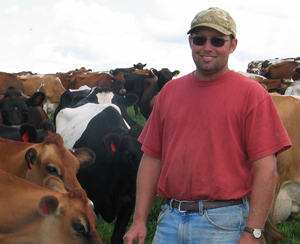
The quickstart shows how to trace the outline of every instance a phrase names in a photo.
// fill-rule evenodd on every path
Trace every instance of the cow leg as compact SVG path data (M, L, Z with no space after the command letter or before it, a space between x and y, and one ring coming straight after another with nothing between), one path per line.
M136 116L140 115L139 114L139 109L137 104L134 104L135 117Z
M127 204L123 205L118 213L115 225L113 234L111 238L111 244L123 244L123 237L126 231L126 228L134 209L135 203L135 199L133 199Z

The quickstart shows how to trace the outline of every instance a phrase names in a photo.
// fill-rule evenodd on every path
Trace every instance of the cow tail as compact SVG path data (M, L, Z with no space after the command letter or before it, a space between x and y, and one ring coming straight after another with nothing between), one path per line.
M269 215L265 224L264 230L265 230L263 235L265 239L268 243L277 243L280 241L284 240L285 236L284 233L277 228L270 217ZM262 243L264 243L263 241Z

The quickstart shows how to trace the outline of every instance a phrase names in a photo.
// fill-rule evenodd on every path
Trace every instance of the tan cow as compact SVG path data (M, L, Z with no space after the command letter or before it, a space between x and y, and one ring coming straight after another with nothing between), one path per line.
M114 92L119 94L122 95L126 93L126 89L124 87L125 80L124 77L124 73L122 72L114 76L111 75L107 73L89 72L91 73L82 74L73 76L70 81L70 85L69 88L72 89L78 89L82 86L87 85L87 86L92 88L97 86L103 88L103 87L107 87L112 88Z
M277 79L289 77L292 77L293 80L296 80L300 78L300 63L296 61L285 61L278 63L269 65L267 68L261 70L261 74L267 78L270 79Z
M265 227L266 233L265 233L269 243L277 243L282 237L276 228L271 224L278 224L283 222L289 218L294 218L300 221L300 132L299 128L300 122L300 99L295 97L276 94L271 93L271 95L274 102L284 124L293 145L294 146L278 155L277 162L278 180L274 203L270 211L270 217Z
M16 77L18 76L8 73L4 72L0 72L0 94L4 94L8 88L12 86L16 88L16 89L21 91L24 92L24 86L22 82Z
M56 176L63 181L66 190L69 191L76 188L82 188L76 177L77 172L81 166L86 166L94 162L95 158L95 154L90 149L84 148L74 149L73 153L64 146L62 137L58 133L54 133L45 138L44 143L38 143L20 142L3 139L0 139L0 169L38 185L43 186L43 182L46 177L50 175Z
M20 244L27 243L50 244L103 244L103 243L97 231L97 218L94 212L88 205L88 199L83 189L75 189L67 193L62 193L43 188L5 172L0 170L0 242L4 244ZM50 185L59 183L56 178L52 176L48 176L45 183Z
M66 91L59 78L52 75L28 75L26 76L18 76L18 80L19 79L23 82L25 89L24 94L30 96L34 94L35 92L40 91L45 93L46 95L46 99L44 103L44 110L47 112L48 116L52 114L57 106L59 105L61 95Z

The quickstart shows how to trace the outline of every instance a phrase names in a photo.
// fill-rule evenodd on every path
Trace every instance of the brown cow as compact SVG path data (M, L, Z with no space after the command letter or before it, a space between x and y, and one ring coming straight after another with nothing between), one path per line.
M292 78L290 77L286 77L288 78L272 79L265 79L260 82L260 83L265 85L267 90L274 88L283 88L284 91L281 92L283 92L282 95L286 89L294 82Z
M11 87L15 87L16 89L21 91L24 92L24 88L25 90L23 83L19 80L18 80L17 76L14 75L9 73L1 72L0 73L0 94L4 94L6 92L7 88Z
M44 103L44 110L47 112L48 116L52 114L58 105L60 101L61 96L66 90L62 84L61 80L57 77L55 77L52 75L44 75L40 76L34 75L30 75L26 76L18 76L19 79L23 82L25 89L24 94L30 96L31 96L36 92L40 91L45 93L46 95L46 99Z
M43 186L44 178L50 175L56 176L63 181L66 190L69 190L77 188L82 188L76 177L77 172L81 166L86 166L94 162L95 158L95 154L90 149L84 148L74 149L73 153L64 146L62 137L58 133L54 133L45 138L44 143L38 143L20 142L3 139L0 139L0 169L38 185Z
M103 244L103 243L97 231L97 218L93 210L88 205L88 199L83 189L75 189L67 193L62 193L43 188L0 170L0 242L4 244L32 243L47 244L64 244L68 243L77 244ZM59 184L58 180L52 176L48 176L44 183L48 185Z
M293 80L296 80L300 78L300 66L299 68L300 63L295 61L286 61L275 64L272 64L267 67L268 68L262 69L261 74L267 78L270 79L277 79L289 77L292 77Z
M125 80L124 77L124 73L122 72L114 76L111 75L107 73L102 73L95 72L91 73L88 73L79 75L75 75L70 81L70 89L77 89L81 87L82 86L86 85L91 88L98 86L99 87L104 88L102 87L107 87L112 88L115 93L122 95L126 93L126 89L124 87Z
M54 77L58 77L60 79L63 86L66 90L70 89L70 84L71 86L70 80L73 79L72 77L79 74L84 74L93 70L89 69L88 70L84 67L79 68L81 69L77 69L66 72L67 73L62 72L58 72L55 74L47 74Z
M278 155L277 162L277 166L278 178L274 204L272 206L270 212L270 216L266 224L265 229L266 233L265 234L269 243L275 243L283 238L278 230L274 226L274 224L278 224L283 222L289 218L294 218L300 221L300 153L300 130L298 129L300 122L300 99L292 96L287 96L276 94L271 94L273 100L287 131L293 146L289 149Z

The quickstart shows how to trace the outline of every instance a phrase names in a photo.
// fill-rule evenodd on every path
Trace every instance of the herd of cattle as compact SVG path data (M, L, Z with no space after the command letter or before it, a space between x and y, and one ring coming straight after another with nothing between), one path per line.
M131 68L114 69L109 72L93 72L83 68L65 73L37 75L27 71L15 74L0 72L0 169L11 175L0 172L0 187L6 188L1 193L3 199L0 213L4 220L0 227L0 242L11 243L103 243L96 229L97 225L96 219L99 213L107 223L115 220L115 226L110 243L123 243L122 239L135 205L136 177L139 164L142 155L141 146L137 139L142 129L127 113L127 107L135 106L136 115L140 111L146 119L151 111L150 104L152 99L166 83L179 73L179 71L144 69L145 65L140 63ZM48 189L56 191L51 194ZM51 237L56 236L55 242Z
M105 72L93 72L84 68L64 73L37 75L30 72L10 73L0 72L0 172L1 204L0 243L89 243L95 244L103 243L97 231L97 217L99 213L107 223L115 220L115 226L110 242L116 244L123 243L122 239L135 205L136 177L139 164L142 155L141 146L137 139L142 129L127 113L127 108L133 106L136 116L140 113L148 120L155 98L164 84L180 73L176 69L173 73L168 69L145 69L145 64L139 63L130 68L120 68ZM273 60L249 62L248 70L244 74L262 84L270 93L273 99L293 144L292 148L278 156L278 180L275 200L265 227L265 237L270 243L274 243L283 236L275 225L291 218L300 219L300 152L300 138L297 126L300 122L300 100L295 96L281 95L288 94L297 95L297 79L300 83L300 69L298 59Z

